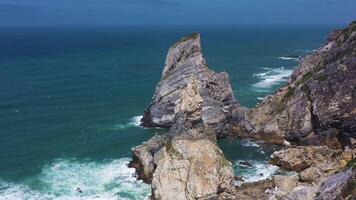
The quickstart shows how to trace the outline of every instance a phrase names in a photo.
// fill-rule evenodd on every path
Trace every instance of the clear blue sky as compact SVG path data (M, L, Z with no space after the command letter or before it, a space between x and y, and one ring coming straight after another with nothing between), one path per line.
M356 19L356 0L0 0L0 25L112 25L165 25L186 24L190 25L201 24L346 24Z

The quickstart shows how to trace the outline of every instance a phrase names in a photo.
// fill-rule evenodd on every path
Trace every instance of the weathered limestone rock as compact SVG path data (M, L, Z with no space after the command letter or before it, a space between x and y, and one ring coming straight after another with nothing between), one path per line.
M215 73L208 69L201 53L200 38L197 33L182 39L169 50L161 80L157 86L151 105L146 109L142 122L144 126L170 127L169 133L154 138L133 149L134 159L130 165L136 168L138 177L152 184L152 199L257 199L280 200L349 199L356 195L354 187L355 179L354 169L343 171L355 157L356 125L356 103L355 99L356 71L356 23L354 22L346 29L332 33L326 45L311 55L305 57L298 68L294 71L287 85L272 95L267 96L258 106L250 110L239 106L234 99L226 73ZM274 152L270 162L285 169L299 172L295 175L275 175L272 179L253 183L245 183L235 189L233 184L234 178L231 163L227 161L216 143L216 136L221 137L226 135L231 130L239 136L253 138L275 143L288 145L290 148Z
M175 113L177 113L181 111L187 113L189 113L189 119L186 119L192 122L198 121L201 119L202 113L202 108L203 100L199 93L199 86L196 79L194 75L192 75L186 87L186 89L182 90L180 99L177 100L181 102L178 102L175 108Z
M176 139L166 144L155 157L155 161L157 168L153 176L152 186L154 199L175 199L179 200L192 199L199 199L222 198L235 198L231 195L234 193L233 184L233 179L234 175L231 167L231 163L225 159L221 151L214 141L207 139L202 139L194 141L183 139Z
M336 31L332 33L326 45L310 55L304 57L298 67L291 76L286 86L279 89L275 94L267 96L259 105L245 113L242 122L238 121L233 128L237 135L244 137L250 137L267 141L267 142L283 144L285 140L292 144L303 145L325 145L335 149L351 145L352 138L356 138L356 88L356 22L353 22L345 29L341 31Z
M298 186L294 188L292 192L291 192L286 196L280 199L285 200L313 200L315 199L317 187L309 186Z
M275 185L275 190L274 194L275 194L277 198L281 198L285 196L293 191L295 187L297 187L299 184L298 179L300 178L296 175L288 176L286 176L277 175L273 177Z
M341 199L348 195L347 193L353 192L351 191L346 191L349 190L355 190L355 172L354 172L350 169L347 170L342 172L341 172L329 177L328 179L323 182L317 193L317 200L326 200ZM351 197L352 199L352 195L351 193Z
M152 192L151 199L168 200L173 199L182 200L205 199L235 199L234 177L232 165L224 156L216 142L216 135L214 129L204 123L202 116L204 101L199 91L201 86L196 79L195 75L191 75L185 87L181 89L177 103L174 109L176 113L174 117L174 122L167 135L156 136L145 143L133 149L134 158L130 166L135 167L138 176L146 182L151 184Z
M350 150L345 151L339 150L335 150L328 148L324 146L297 146L299 147L290 148L274 152L271 156L271 163L279 166L285 169L294 171L301 172L307 169L309 171L304 173L304 175L311 172L320 173L331 173L341 169L345 167L349 161L353 159L354 153ZM308 169L311 167L318 168L318 170L314 169Z
M323 172L317 167L310 167L304 170L305 171L300 172L300 179L301 181L310 182L315 182L319 180L323 175Z
M147 183L151 183L153 174L155 169L154 158L154 154L158 152L164 145L166 140L166 136L157 135L153 137L149 140L150 141L145 142L131 150L133 155L133 160L129 163L129 167L136 169L137 179L142 180Z
M240 200L270 200L274 199L272 197L267 191L272 189L275 187L274 182L275 181L271 180L267 179L268 180L265 180L253 183L244 183L236 188L236 199Z
M205 124L210 126L215 129L217 136L223 136L228 134L229 124L231 113L234 108L239 107L239 104L235 100L229 81L228 74L224 72L220 73L215 73L208 68L201 52L200 34L195 33L180 40L170 48L167 56L161 79L157 86L151 103L145 111L142 120L142 125L148 127L172 127L175 117L182 103L190 103L180 99L185 97L182 93L182 89L186 87L191 77L194 76L195 87L199 88L199 92L201 99L200 103L204 105L201 113L197 113L196 118L201 118Z

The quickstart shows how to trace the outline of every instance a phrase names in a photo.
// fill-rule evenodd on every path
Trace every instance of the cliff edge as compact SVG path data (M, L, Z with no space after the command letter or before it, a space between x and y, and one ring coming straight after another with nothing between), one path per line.
M356 57L356 22L353 22L345 29L332 32L329 37L325 45L312 54L304 57L299 65L294 71L289 80L286 86L279 89L275 94L266 96L262 102L244 115L244 122L234 126L236 134L243 137L250 137L280 144L284 142L300 145L326 145L332 148L340 148L351 145L352 141L356 136Z

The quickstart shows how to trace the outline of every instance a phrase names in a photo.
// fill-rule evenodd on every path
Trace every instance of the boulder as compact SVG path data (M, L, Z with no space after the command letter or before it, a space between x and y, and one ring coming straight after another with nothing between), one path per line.
M320 169L316 167L310 167L304 170L305 171L300 172L300 179L301 181L310 182L317 182L322 175L322 173Z

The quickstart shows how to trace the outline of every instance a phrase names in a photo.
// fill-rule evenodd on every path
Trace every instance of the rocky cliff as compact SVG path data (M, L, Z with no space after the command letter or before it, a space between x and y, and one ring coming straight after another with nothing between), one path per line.
M347 145L351 145L351 138L356 138L356 88L356 24L354 21L350 26L343 30L333 32L325 45L312 54L304 57L298 67L291 76L286 86L281 88L273 95L266 96L262 102L254 108L244 114L244 123L238 123L235 127L235 133L244 137L251 137L275 143L282 143L286 141L293 144L304 145L327 145L332 148L339 148Z
M356 103L355 99L356 71L356 22L343 30L332 32L325 46L305 57L290 78L286 86L278 90L275 94L267 96L261 103L251 110L242 107L236 102L226 73L216 73L209 70L202 55L199 34L193 34L180 40L169 49L161 79L157 86L152 102L145 111L142 123L145 126L170 127L167 134L155 136L148 141L132 149L133 159L130 166L135 168L139 179L151 184L152 192L151 199L262 199L275 200L351 199L356 195L355 182L356 175L355 170ZM271 179L255 183L247 183L235 187L232 166L217 145L216 139L228 134L253 138L273 143L286 144L284 148L272 154L270 163L295 172L291 175L275 175Z
M157 86L151 103L145 111L142 120L142 125L148 127L172 127L175 117L182 103L182 89L186 87L189 80L193 74L196 79L196 81L199 86L199 93L201 97L202 110L198 117L202 119L205 124L213 128L216 132L218 136L224 136L228 134L229 125L232 109L239 106L235 100L229 80L228 74L224 72L218 73L214 72L207 67L206 63L201 51L200 34L196 33L183 38L171 47L168 52L161 78Z
M356 103L355 99L356 71L356 22L343 30L333 32L325 45L312 54L305 57L291 76L286 86L279 89L275 94L265 97L263 101L254 108L244 113L243 120L234 124L234 132L241 137L249 137L273 143L278 143L287 145L283 149L275 152L271 156L270 163L287 170L295 171L293 175L275 175L269 180L248 184L244 184L236 189L236 196L242 199L258 199L305 200L319 200L354 199L356 192L355 184L356 176L355 164L356 152L355 148L356 126Z
M271 159L271 163L280 166L282 169L296 171L291 174L286 174L274 175L271 179L253 183L248 183L236 188L236 195L237 199L252 200L256 199L263 200L331 200L354 199L356 193L356 189L354 185L356 178L356 171L354 168L355 150L334 150L324 146L298 146L277 151L272 154Z
M151 183L152 191L151 199L175 199L179 200L192 199L211 199L215 198L230 199L234 199L234 176L231 163L226 159L216 142L216 134L214 129L205 124L202 116L204 105L204 99L200 93L201 84L194 74L189 77L185 86L180 91L173 121L172 126L167 134L163 135L157 135L147 142L133 149L134 158L130 166L136 168L138 176L146 182Z

